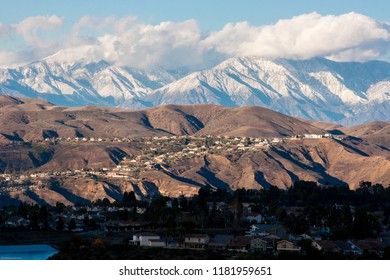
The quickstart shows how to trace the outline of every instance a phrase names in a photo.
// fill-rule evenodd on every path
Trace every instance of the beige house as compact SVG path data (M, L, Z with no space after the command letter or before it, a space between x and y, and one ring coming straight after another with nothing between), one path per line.
M292 242L287 240L281 240L277 242L276 243L276 250L279 251L286 251L299 252L301 249L301 247L297 246Z

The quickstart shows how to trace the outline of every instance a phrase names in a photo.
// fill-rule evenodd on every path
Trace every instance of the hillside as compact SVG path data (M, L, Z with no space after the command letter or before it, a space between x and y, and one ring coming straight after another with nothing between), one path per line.
M164 106L141 110L134 110L98 107L59 107L45 101L37 99L18 99L7 96L0 96L0 116L8 121L0 123L0 133L3 139L13 140L20 139L27 141L36 141L54 137L126 137L162 135L172 135L211 134L218 135L275 137L306 133L319 133L323 131L312 124L259 107L228 108L212 105L185 106L175 105Z
M267 188L271 185L286 189L296 180L315 181L322 185L338 185L357 188L362 180L382 184L387 188L390 184L390 144L389 125L385 122L377 122L355 127L346 127L290 117L261 107L228 108L214 105L169 105L134 111L116 108L90 107L67 108L55 106L43 100L0 96L0 115L3 120L0 125L1 144L0 155L0 171L18 182L30 177L34 187L3 189L2 203L11 203L17 200L53 203L60 201L67 204L91 201L107 196L110 200L119 199L123 192L133 190L140 199L152 194L161 194L173 196L196 194L199 188L207 184L215 188L229 189L244 188ZM62 186L58 189L46 189L45 184L48 175L61 178ZM331 132L335 137L315 139L303 138L304 134L324 135ZM301 138L290 138L300 134ZM19 178L20 174L28 177Z

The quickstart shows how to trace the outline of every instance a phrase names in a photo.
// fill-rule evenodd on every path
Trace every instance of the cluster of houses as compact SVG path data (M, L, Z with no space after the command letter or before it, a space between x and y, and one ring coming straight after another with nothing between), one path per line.
M313 250L320 252L343 255L347 257L354 257L365 254L370 254L377 255L380 259L384 254L385 248L390 245L390 232L384 232L377 238L373 238L358 240L331 240L322 238L329 235L329 229L325 228L321 228L311 227L309 233L299 235L289 233L287 229L281 224L253 224L244 235L235 236L231 234L219 234L211 235L203 233L198 233L186 234L180 237L168 237L153 231L156 230L149 222L119 221L108 221L100 212L99 208L95 207L90 207L86 213L77 213L73 212L66 214L60 214L52 216L49 220L49 225L52 229L56 229L60 216L64 223L64 230L72 230L74 232L80 232L86 230L85 220L90 219L96 221L101 231L106 232L114 231L133 232L129 245L145 247L182 248L197 250L205 249L241 253L254 253L273 254L277 255L281 252L294 252L301 253L302 249L299 242L303 240L308 240ZM15 215L6 220L2 226L8 228L14 228L21 227L28 228L31 220ZM117 207L109 207L106 211L112 212L125 210ZM74 221L74 227L70 229L69 225L72 220ZM145 209L140 208L136 211L142 213ZM43 223L39 226L43 227Z
M278 138L239 137L219 136L170 136L134 138L96 138L92 137L56 138L47 138L43 141L52 143L69 142L114 142L137 143L142 145L142 154L125 157L115 168L102 168L98 170L75 170L44 172L36 172L25 174L0 174L0 180L10 184L13 189L0 188L0 195L5 192L16 190L25 190L43 187L40 180L58 176L65 177L73 177L81 178L95 175L110 178L120 178L137 180L137 172L147 170L151 170L163 167L170 163L182 158L187 158L203 156L209 154L217 154L229 152L244 152L249 151L256 152L287 141L293 141L305 139L312 139L331 138L342 140L342 138L329 134L305 134L288 137ZM25 184L26 180L30 180L31 184Z
M12 174L6 173L0 174L0 180L7 187L0 187L0 195L14 191L23 191L39 189L45 188L44 180L52 178L60 177L71 178L86 178L91 176L96 175L104 176L111 169L103 168L98 170L90 169L89 170L83 169L79 169L63 171L42 172L40 171L29 172L25 174Z
M266 144L272 142L272 140L279 139L287 141L292 138L309 139L333 138L337 139L337 136L329 133L322 134L309 134L295 135L290 137L276 138L270 138L268 139L256 137L237 137L218 135L215 136L211 135L200 136L187 135L183 135L144 137L124 137L120 138L116 137L112 138L94 137L68 137L64 138L62 137L46 138L42 141L51 143L70 142L78 143L81 142L111 142L124 143L141 142L150 144L160 142L173 141L177 141L182 139L199 140L204 140L208 138L216 139L216 145L222 144L228 142L232 143L240 140L248 139L252 142L258 143L262 143ZM222 140L218 144L218 139Z
M318 250L319 253L326 253L339 254L347 257L353 257L365 254L373 254L380 258L383 257L386 246L390 245L390 235L381 237L377 239L351 240L346 241L338 240L322 240L318 237L313 237L308 234L297 235L289 234L284 226L279 224L254 224L246 235L238 236L227 234L218 234L211 236L207 234L187 234L180 238L165 238L159 234L151 232L142 232L134 233L132 240L129 241L129 245L147 247L182 248L193 249L197 250L204 249L242 253L254 253L273 254L277 255L281 252L291 252L302 253L302 248L298 245L300 240L308 240L313 250ZM315 231L321 230L319 229L312 229ZM317 236L314 232L313 236Z
M217 234L213 236L206 234L187 234L180 238L164 238L158 234L150 232L142 232L133 234L133 239L129 241L129 245L149 247L183 248L194 249L208 249L222 251L229 251L241 253L250 252L275 253L282 251L293 251L298 252L302 249L290 241L282 238L272 233L279 234L283 236L287 236L287 234L284 227L280 225L264 225L262 235L250 235L236 236L228 234Z
M116 177L127 176L129 173L141 170L150 170L165 164L170 161L174 161L178 159L196 157L212 154L216 154L234 152L241 152L250 151L254 152L266 149L274 145L288 141L293 141L305 139L310 139L333 138L341 140L342 138L329 134L304 134L290 137L277 138L236 137L220 136L179 136L146 138L143 142L146 147L146 152L140 155L130 158L125 158L110 172L106 176ZM172 145L182 145L178 151L172 151ZM187 139L189 143L183 144L183 139Z
M56 230L59 220L61 219L64 231L80 232L88 230L91 230L86 223L86 221L93 221L94 228L102 232L109 231L150 230L151 228L150 223L144 222L123 221L117 220L111 220L106 217L110 215L119 215L124 212L131 212L136 211L137 214L141 214L145 213L146 209L145 207L124 207L111 206L107 207L93 206L70 206L60 213L52 209L48 213L46 226L41 219L37 225L38 229L43 229L47 226L52 230ZM17 214L9 217L0 225L0 228L11 229L22 228L29 229L31 225L31 221L30 217L23 217ZM73 223L72 227L69 226Z
M335 139L340 141L344 140L344 137L339 136L328 133L324 133L326 134L310 134L296 135L289 138L289 140L293 140L308 139L323 139L321 138Z
M222 231L218 234L191 233L176 237L161 234L161 228L146 221L123 220L118 218L123 212L143 214L147 211L145 207L91 206L77 206L67 207L58 212L54 208L49 211L48 220L48 226L53 230L58 230L59 219L63 224L63 230L77 232L93 230L97 230L103 234L114 232L125 232L132 235L129 245L145 247L184 248L199 250L205 249L243 253L251 253L278 254L282 252L288 252L305 253L306 248L301 247L303 243L310 244L311 248L319 252L343 255L347 257L353 257L365 254L373 254L383 258L386 247L390 246L390 232L384 231L376 238L357 240L330 240L331 232L329 228L312 226L305 234L291 234L284 225L278 223L276 217L272 215L260 214L251 211L251 203L243 203L243 219L251 225L243 235L235 236ZM6 219L0 227L9 229L16 228L29 228L31 221L28 217L23 217L16 214ZM223 202L215 204L210 202L208 207L222 211L230 206ZM89 226L88 221L93 221L93 229ZM45 225L40 221L39 227L43 229Z
M340 240L314 240L311 245L316 249L325 252L336 254L341 254L347 256L357 256L366 253L370 254L374 254L380 257L383 257L384 251L386 244L383 240L383 237L379 239L350 240L346 241Z

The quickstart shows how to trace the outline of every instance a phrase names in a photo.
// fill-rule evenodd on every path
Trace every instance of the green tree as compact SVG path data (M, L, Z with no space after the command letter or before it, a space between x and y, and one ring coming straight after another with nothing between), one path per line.
M243 218L243 206L241 198L238 196L234 199L233 204L233 206L234 222L233 221L234 228L238 228L241 226Z
M62 218L60 217L59 217L57 222L56 229L58 231L63 231L64 229L64 222Z
M131 203L136 202L136 197L134 191L129 191L131 192L124 192L122 200L122 202L127 203Z
M69 221L68 228L70 231L77 229L76 228L76 223L74 219L72 219Z
M29 208L27 204L23 202L21 202L18 207L18 215L22 216L22 217L26 218L28 214L28 208Z

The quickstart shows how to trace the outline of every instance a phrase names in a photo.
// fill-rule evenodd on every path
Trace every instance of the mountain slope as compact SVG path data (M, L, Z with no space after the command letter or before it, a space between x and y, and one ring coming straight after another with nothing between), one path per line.
M211 69L185 75L186 71L160 69L144 70L115 66L104 61L96 62L84 61L61 63L52 57L27 65L12 69L0 69L0 93L19 97L42 98L61 106L79 106L92 105L131 108L135 109L168 104L213 104L231 107L253 105L266 107L288 115L348 125L359 124L377 120L390 121L390 63L375 61L364 63L340 63L321 58L299 61L280 59L269 59L254 57L246 57L229 59Z
M175 80L175 78L167 72L161 69L156 69L148 71L137 69L119 67L111 65L104 61L97 62L81 61L70 63L58 63L54 59L48 58L48 59L13 69L6 69L0 70L0 93L21 97L40 98L45 99L58 105L73 106L91 105L110 106L120 106L145 107L138 101L155 89Z
M274 137L308 133L323 133L324 130L317 128L314 123L310 123L260 107L252 107L230 108L212 105L172 105L150 108L142 110L134 110L115 108L93 107L59 107L40 99L32 99L16 98L2 95L0 99L0 116L8 121L0 123L0 134L6 140L14 140L21 139L25 141L36 141L56 137L90 137L101 138L149 136L206 134L257 137Z
M257 105L266 107L288 115L312 119L350 124L376 120L390 120L390 63L375 61L364 63L339 63L324 59L313 59L305 61L294 61L282 59L267 59L250 57L230 59L209 70L193 73L181 79L156 90L153 94L145 98L154 104L190 104L209 103L232 107L247 105Z

